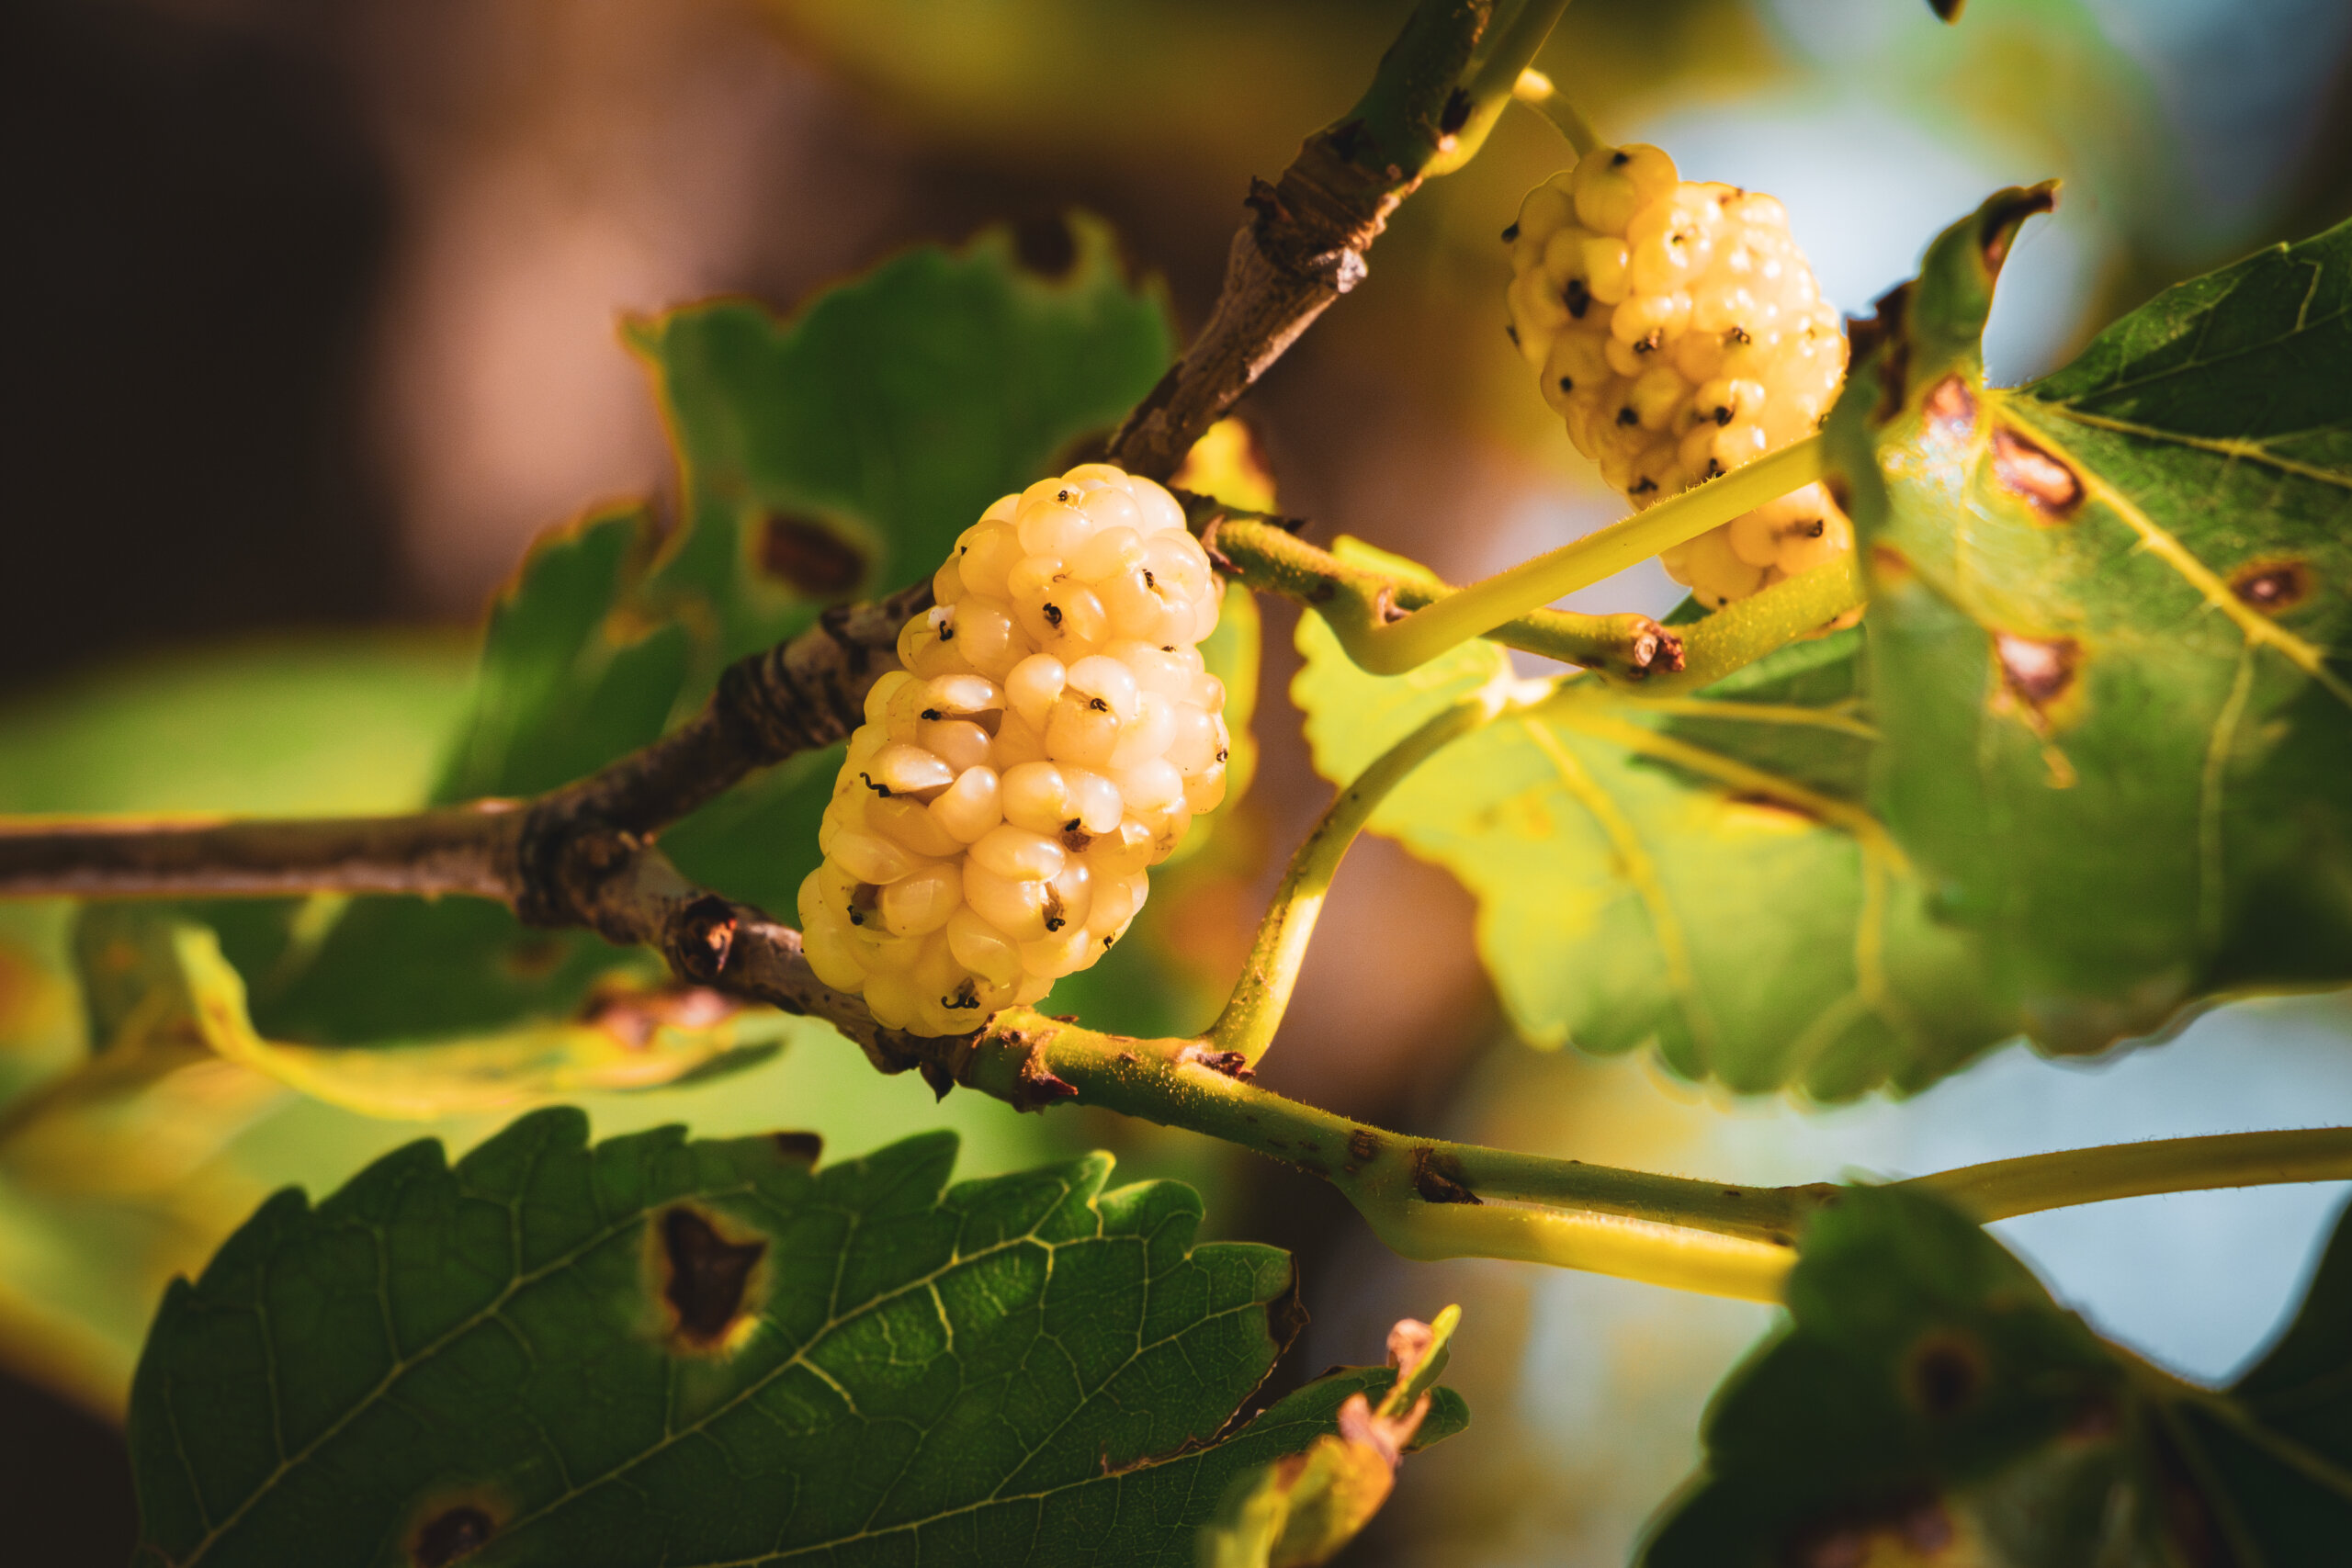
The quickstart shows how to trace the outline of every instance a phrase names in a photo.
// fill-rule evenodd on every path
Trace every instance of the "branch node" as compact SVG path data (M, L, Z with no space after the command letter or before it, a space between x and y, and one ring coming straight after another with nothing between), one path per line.
M689 978L707 986L719 981L731 953L739 921L733 907L728 900L715 895L705 895L690 904L676 916L676 931L669 950L673 966Z
M1249 1065L1249 1057L1243 1052L1232 1050L1213 1050L1198 1044L1186 1045L1178 1055L1178 1062L1200 1066L1239 1081L1247 1081L1254 1077L1254 1072Z
M1432 1145L1420 1145L1415 1149L1412 1161L1415 1190L1422 1201L1435 1204L1480 1204L1483 1201L1465 1184L1460 1161L1450 1153Z

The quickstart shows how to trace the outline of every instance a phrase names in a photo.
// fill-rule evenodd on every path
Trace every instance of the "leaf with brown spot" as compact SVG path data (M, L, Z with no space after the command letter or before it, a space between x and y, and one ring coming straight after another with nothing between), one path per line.
M1640 1568L1813 1568L1834 1563L2098 1565L2140 1568L2231 1563L2276 1568L2327 1568L2352 1537L2352 1220L2341 1222L2292 1326L2258 1365L2226 1390L2205 1390L2166 1374L2098 1336L2054 1301L2020 1260L1940 1199L1902 1187L1857 1187L1809 1221L1788 1287L1789 1315L1718 1391L1705 1422L1703 1467L1652 1523Z
M707 1350L726 1348L732 1333L759 1304L750 1292L754 1271L769 1247L763 1237L731 1241L710 1217L683 1203L662 1213L658 1229L662 1271L662 1295L673 1314L672 1334L686 1349Z
M1388 1389L1386 1370L1341 1370L1247 1417L1236 1416L1301 1325L1292 1259L1268 1246L1193 1242L1202 1207L1191 1190L1164 1181L1105 1190L1109 1156L950 1186L956 1138L934 1133L818 1170L772 1136L691 1142L675 1127L590 1144L583 1115L560 1109L526 1116L450 1167L432 1141L385 1156L315 1207L290 1189L266 1202L202 1273L168 1290L133 1387L130 1435L142 1511L141 1568L278 1568L290 1563L368 1562L678 1568L821 1558L1004 1565L1109 1562L1193 1568L1193 1536L1231 1479L1335 1434L1351 1400ZM1460 1400L1439 1389L1418 1438L1430 1442L1464 1424Z
M779 315L743 299L705 301L628 323L628 345L649 368L677 457L678 520L667 532L641 502L604 507L538 539L491 608L471 712L463 715L432 800L532 794L575 779L651 740L700 708L726 664L807 627L827 603L926 578L990 502L1034 480L1055 452L1083 433L1114 423L1150 389L1170 357L1171 336L1157 288L1129 281L1103 224L1080 216L1067 226L1071 265L1050 283L1020 265L1009 232L992 229L962 248L916 247ZM357 899L286 962L246 969L265 1033L350 1048L403 1041L458 1042L573 1016L596 983L617 975L650 985L663 975L658 954L610 946L593 931L533 932L485 900ZM764 773L663 834L663 848L698 883L763 908L787 911L818 856L814 833L838 760L809 755Z
M1371 826L1453 872L1478 900L1478 949L1513 1024L1530 1041L1612 1054L1649 1049L1674 1073L1753 1093L1793 1087L1822 1100L1848 1099L1882 1085L1920 1089L2016 1033L2018 1015L1970 936L1938 924L1928 912L1928 893L1865 804L1874 734L1859 630L1794 645L1696 694L1664 704L1589 682L1568 682L1549 701L1456 740L1414 772L1374 813ZM1513 674L1508 653L1489 643L1466 643L1404 677L1368 676L1345 655L1319 616L1298 621L1305 668L1293 685L1319 773L1346 781L1446 703ZM1383 569L1378 552L1342 539L1340 558Z
M2342 985L2352 974L2352 224L2177 286L2109 327L2067 367L2019 389L1985 385L1979 340L1994 288L1983 237L2013 231L2035 193L2008 191L1935 242L1898 321L1828 422L1830 465L1850 482L1858 540L1873 563L1866 632L1880 733L1870 799L1936 893L1938 917L1981 935L1993 970L2018 993L2030 1034L2046 1050L2088 1053L2155 1032L2218 996Z

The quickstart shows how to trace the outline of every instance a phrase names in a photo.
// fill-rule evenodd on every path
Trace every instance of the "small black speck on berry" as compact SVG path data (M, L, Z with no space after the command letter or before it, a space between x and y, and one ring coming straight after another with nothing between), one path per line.
M1623 406L1618 411L1616 422L1620 426L1632 426L1639 423L1639 417L1636 412L1629 406Z

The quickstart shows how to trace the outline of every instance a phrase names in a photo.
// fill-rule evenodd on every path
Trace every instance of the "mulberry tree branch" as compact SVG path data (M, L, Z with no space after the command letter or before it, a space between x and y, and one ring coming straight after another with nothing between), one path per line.
M536 924L571 923L537 897L580 845L617 833L643 837L691 813L757 769L841 739L861 720L865 694L880 675L898 667L894 646L903 621L931 603L928 580L879 601L828 610L807 632L729 667L705 709L674 731L587 777L525 803L496 800L390 817L240 821L180 818L29 819L0 824L0 897L263 897L322 892L469 896L502 899Z
M1320 314L1367 276L1366 253L1400 203L1426 178L1457 167L1475 152L1510 97L1511 85L1550 32L1566 0L1420 0L1382 61L1370 87L1350 114L1309 137L1276 182L1254 181L1246 203L1252 215L1231 242L1224 283L1207 321L1188 350L1113 436L1107 460L1158 480L1172 475L1201 434L1226 412Z
M1384 572L1351 565L1296 536L1304 522L1224 506L1211 498L1180 491L1191 521L1221 571L1256 591L1286 597L1318 611L1346 647L1397 617L1455 592L1426 569ZM1484 635L1495 642L1634 682L1680 671L1684 662L1684 637L1645 615L1628 614L1595 616L1540 608L1494 626Z

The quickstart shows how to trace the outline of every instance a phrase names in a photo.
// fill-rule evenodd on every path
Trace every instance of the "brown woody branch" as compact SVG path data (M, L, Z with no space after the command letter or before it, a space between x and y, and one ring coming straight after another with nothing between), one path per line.
M1208 320L1185 354L1111 438L1108 461L1159 480L1172 475L1201 434L1228 410L1320 314L1368 275L1365 254L1399 205L1430 173L1441 172L1475 145L1512 81L1547 33L1563 0L1421 0L1385 56L1370 88L1348 116L1310 136L1276 182L1254 179L1244 203L1251 214L1231 241L1223 285Z
M326 892L482 897L506 901L534 925L582 924L542 893L566 877L571 858L618 834L640 841L724 792L753 770L841 739L861 720L865 694L881 674L897 668L895 639L905 620L931 603L927 581L879 601L828 610L808 631L728 668L706 709L676 730L592 775L525 803L494 800L392 817L208 822L143 819L83 823L34 820L0 826L0 897L266 897Z

